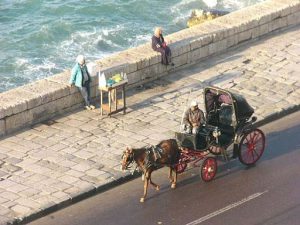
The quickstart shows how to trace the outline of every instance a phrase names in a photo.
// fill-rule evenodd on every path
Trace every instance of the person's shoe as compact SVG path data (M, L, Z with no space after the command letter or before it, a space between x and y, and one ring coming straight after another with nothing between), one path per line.
M95 108L95 106L93 105L91 105L89 106L91 110L94 110Z
M90 106L85 106L86 111L87 110L91 110Z

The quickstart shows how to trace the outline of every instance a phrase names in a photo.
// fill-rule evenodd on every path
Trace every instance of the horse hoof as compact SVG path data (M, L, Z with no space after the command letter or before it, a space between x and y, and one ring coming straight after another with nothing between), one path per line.
M172 189L175 189L176 188L176 184L172 183L171 186Z
M144 202L144 198L140 198L140 202L143 203Z
M160 186L156 186L156 191L159 191L160 190Z

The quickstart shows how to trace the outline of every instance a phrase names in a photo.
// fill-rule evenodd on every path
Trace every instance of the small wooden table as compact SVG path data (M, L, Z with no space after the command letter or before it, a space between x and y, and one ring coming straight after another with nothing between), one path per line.
M108 112L108 116L110 116L115 113L117 113L123 111L123 114L127 113L126 112L126 96L125 87L128 82L128 80L123 80L111 86L99 87L100 97L100 111L101 117L103 114L103 110L104 110ZM107 102L109 103L104 104L103 101L104 96L104 92L107 92L108 101ZM121 91L122 95L122 99L118 99L118 94L117 96L118 91ZM121 108L118 108L121 102L122 106ZM114 103L114 110L112 110L112 106Z

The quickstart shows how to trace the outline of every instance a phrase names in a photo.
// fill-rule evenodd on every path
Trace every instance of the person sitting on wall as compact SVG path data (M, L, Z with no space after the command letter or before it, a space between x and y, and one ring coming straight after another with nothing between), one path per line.
M73 86L74 86L78 87L85 102L85 107L87 110L91 110L95 109L95 106L91 105L90 102L90 83L91 79L85 62L85 57L82 55L78 55L76 59L76 63L72 70L70 79L69 83Z
M162 28L158 27L156 27L154 31L154 35L152 37L152 49L155 51L160 52L162 57L161 62L161 63L165 65L169 65L174 66L174 63L171 62L171 50L167 45L162 34Z
M199 129L204 123L204 114L202 110L198 108L198 102L196 101L192 101L191 104L190 108L186 111L183 119L184 131L185 133L194 134L198 133Z

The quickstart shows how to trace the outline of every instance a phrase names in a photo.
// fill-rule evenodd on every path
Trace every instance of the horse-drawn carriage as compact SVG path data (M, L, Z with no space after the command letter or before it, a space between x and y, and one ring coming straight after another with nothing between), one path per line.
M176 139L182 151L178 164L176 166L177 173L182 173L186 168L188 163L201 167L201 178L205 181L211 181L214 177L217 171L217 163L214 155L218 155L222 154L228 161L228 147L233 145L232 158L238 157L241 163L248 165L252 165L262 156L265 146L265 135L261 130L256 128L253 124L256 120L256 117L252 116L254 112L253 108L248 104L244 97L226 90L214 87L208 87L204 89L204 99L206 115L206 122L199 130L198 134L175 133Z
M146 196L149 182L159 191L159 186L151 180L151 173L156 169L165 165L170 167L170 171L169 176L172 188L176 188L177 175L185 171L189 162L192 166L201 168L200 174L202 179L207 182L212 180L216 174L217 170L217 166L216 155L221 155L228 160L229 156L229 146L233 146L232 157L238 157L241 163L248 165L253 165L262 156L265 146L265 136L263 132L255 127L254 124L256 117L252 116L254 112L253 108L248 104L244 97L226 90L214 87L208 87L204 89L204 99L206 115L205 123L199 130L198 134L189 134L182 132L175 132L176 140L172 139L161 141L158 145L136 149L128 148L124 151L122 158L122 170L129 169L134 161L137 167L142 171L145 177L144 190L144 194L140 201L143 202Z

